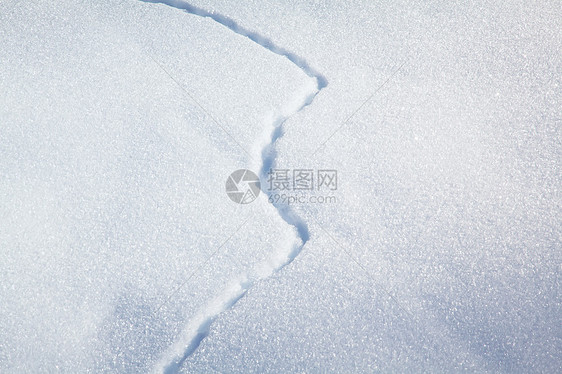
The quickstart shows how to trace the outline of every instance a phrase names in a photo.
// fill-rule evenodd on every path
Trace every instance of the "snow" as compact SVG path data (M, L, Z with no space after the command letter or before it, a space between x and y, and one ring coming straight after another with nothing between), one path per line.
M501 3L479 0L464 4L395 2L232 2L219 0L150 2L105 0L101 2L36 0L29 2L4 1L0 6L0 314L0 372L316 372L429 371L556 372L561 370L562 304L560 281L562 268L561 151L561 9L557 1ZM235 170L249 168L265 180L269 168L338 170L336 204L269 204L266 189L254 203L235 205L224 192L226 177Z
M265 276L269 263L292 247L295 236L264 197L246 210L230 202L223 190L227 174L251 162L240 145L250 153L271 112L286 104L295 90L307 85L308 77L290 63L208 21L193 22L180 13L165 8L148 12L149 4L110 4L86 9L78 4L44 4L26 10L31 4L12 6L1 24L11 26L3 31L10 42L1 58L10 69L2 69L2 124L2 201L2 314L3 370L30 371L57 367L64 371L79 372L85 370L149 371L191 318L206 312L206 305L223 294L223 290L237 278ZM247 52L228 57L207 46L210 40L220 40L222 48ZM202 35L185 40L180 34L167 31L171 22L188 34ZM197 104L203 105L212 116L237 138L233 141ZM111 21L104 16L113 8L128 17ZM58 22L60 15L88 20L78 24ZM209 255L231 235L235 235L211 259ZM275 70L255 70L256 59ZM184 87L197 103L187 96L174 80ZM35 25L29 31L19 19ZM42 44L36 41L41 35L50 35ZM234 77L223 69L238 71ZM178 61L191 61L178 67Z

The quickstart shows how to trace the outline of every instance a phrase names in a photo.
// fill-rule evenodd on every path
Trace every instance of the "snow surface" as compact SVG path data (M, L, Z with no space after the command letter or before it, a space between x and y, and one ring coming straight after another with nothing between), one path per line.
M0 8L0 372L456 372L557 372L562 370L562 194L562 112L562 7L558 1L473 1L468 3L340 1L279 2L206 0L150 2L134 1L5 1ZM271 205L265 192L251 205L234 205L224 193L224 181L232 171L247 167L265 176L268 167L338 169L337 204Z

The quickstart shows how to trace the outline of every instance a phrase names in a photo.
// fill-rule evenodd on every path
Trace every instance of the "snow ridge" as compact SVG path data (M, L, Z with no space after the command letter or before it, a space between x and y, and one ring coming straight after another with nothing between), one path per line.
M232 307L258 281L266 278L277 272L289 264L299 255L310 236L307 224L288 204L272 204L282 219L288 224L294 227L296 236L293 241L288 243L287 248L282 248L271 258L234 281L218 296L187 324L179 339L169 348L155 367L155 372L168 374L178 372L184 362L196 351L200 344L209 334L211 325L218 315ZM276 54L285 57L312 79L302 90L294 96L293 100L271 117L265 130L265 134L259 147L259 154L262 165L257 165L261 181L267 180L269 170L274 166L277 154L275 148L276 142L284 135L284 125L287 120L311 104L316 96L327 84L327 79L311 67L306 60L287 50L274 44L271 40L257 33L242 27L230 18L215 12L210 12L179 0L140 0L149 3L160 3L183 10L188 13L202 17L207 17L223 25L232 31L249 39ZM262 191L269 197L273 192L268 190L262 182Z
M207 17L223 25L238 34L246 37L274 53L285 57L297 66L310 77L315 78L317 81L319 90L327 86L327 79L321 74L313 69L306 60L295 54L277 45L268 38L248 29L244 28L232 19L219 13L208 11L180 0L140 0L149 3L159 3L183 10L190 14L196 15L202 17Z

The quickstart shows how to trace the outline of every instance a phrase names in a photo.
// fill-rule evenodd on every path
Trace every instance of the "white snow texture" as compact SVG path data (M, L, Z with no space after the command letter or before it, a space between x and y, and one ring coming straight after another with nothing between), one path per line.
M560 1L483 0L455 3L440 1L337 1L115 0L91 1L3 0L0 7L0 373L155 372L159 373L444 372L513 372L556 373L562 371L562 9ZM275 194L266 187L270 169L337 170L338 185L330 202L270 203ZM260 175L262 192L251 204L234 204L224 191L228 175L238 169L250 169Z

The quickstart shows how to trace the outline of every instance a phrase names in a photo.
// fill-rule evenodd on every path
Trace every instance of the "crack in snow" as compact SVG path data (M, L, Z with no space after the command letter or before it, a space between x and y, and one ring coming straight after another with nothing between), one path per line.
M318 91L327 86L327 79L321 74L313 69L306 60L291 52L284 48L277 46L274 42L258 33L245 28L232 19L219 13L208 11L180 0L140 0L147 3L158 3L167 5L184 11L191 14L206 18L210 18L228 28L235 33L246 37L274 53L285 57L298 67L310 77L317 79Z
M253 270L254 274L248 273L233 282L200 313L187 324L179 340L174 343L163 356L155 368L155 372L175 373L179 370L184 362L196 351L200 344L209 334L211 325L220 314L229 309L258 281L266 278L290 264L299 254L309 238L308 226L298 214L288 205L280 204L272 204L286 223L295 228L296 236L294 242L290 244L286 251L282 250L277 251L276 255L258 268ZM316 96L327 84L327 79L322 75L311 68L307 61L295 54L274 44L270 39L243 27L231 18L218 13L205 10L180 0L140 0L149 3L161 3L184 11L190 14L209 18L223 25L235 33L246 37L274 53L286 58L300 69L308 76L313 78L314 84L308 85L294 97L293 101L281 109L279 114L273 117L265 130L267 133L260 150L261 162L259 169L259 175L261 179L267 178L268 171L274 166L277 154L275 148L276 143L284 134L283 126L288 119L310 105ZM263 186L263 193L271 195Z

